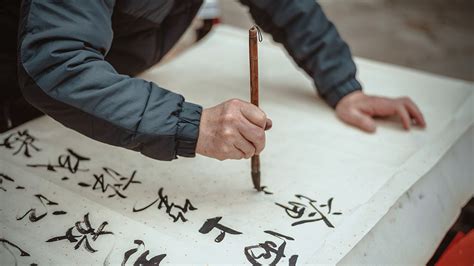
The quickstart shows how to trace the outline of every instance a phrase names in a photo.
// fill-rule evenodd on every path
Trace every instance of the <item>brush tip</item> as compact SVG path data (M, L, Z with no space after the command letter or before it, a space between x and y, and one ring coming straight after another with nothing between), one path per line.
M262 190L260 184L260 171L256 172L251 172L253 184L255 189L258 191L261 191Z

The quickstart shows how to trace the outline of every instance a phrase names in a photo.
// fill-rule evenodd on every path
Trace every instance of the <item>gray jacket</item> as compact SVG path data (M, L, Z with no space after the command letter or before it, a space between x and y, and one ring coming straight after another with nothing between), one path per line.
M171 160L181 156L194 157L202 106L185 101L184 97L163 88L158 85L133 76L159 61L172 47L190 24L201 4L200 0L175 1L171 0L78 0L59 1L51 0L23 0L20 16L18 47L18 78L23 95L33 105L66 126L99 141L138 151L147 156L161 160ZM314 81L320 95L332 106L348 93L362 88L355 78L356 69L348 47L338 34L334 26L325 16L320 6L313 0L242 0L259 26L272 35L275 41L282 43L298 65L305 70Z

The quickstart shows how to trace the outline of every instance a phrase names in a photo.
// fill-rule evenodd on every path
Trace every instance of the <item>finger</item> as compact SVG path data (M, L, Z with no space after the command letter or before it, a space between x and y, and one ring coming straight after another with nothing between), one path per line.
M375 121L368 115L363 113L358 110L355 109L350 111L346 114L341 117L344 121L367 132L374 132L376 129Z
M266 114L260 109L254 105L247 103L241 109L241 111L245 118L252 123L257 126L261 128L265 128L265 127L267 120Z
M272 128L272 124L273 124L271 119L267 118L266 124L265 127L265 131L270 130Z
M404 103L404 104L408 111L411 117L413 117L418 125L422 127L426 127L426 123L423 115L417 106L411 99L407 99Z
M403 127L408 130L410 128L411 120L410 116L405 106L403 105L399 105L397 108L397 113L401 119L402 121Z
M254 146L255 150L255 154L259 155L264 148L265 146L265 133L263 129L253 124L249 123L243 123L239 125L238 129L241 135Z
M228 159L232 159L237 160L243 159L245 157L245 153L234 145L233 144L233 149L230 150L227 154Z
M382 97L370 97L368 101L368 105L362 106L362 111L370 116L382 116L380 117L395 115L396 113L396 106L397 106L396 102L392 99L390 99Z
M252 143L251 143L248 141L242 136L234 143L234 146L238 149L244 154L244 158L248 159L254 155L256 150Z

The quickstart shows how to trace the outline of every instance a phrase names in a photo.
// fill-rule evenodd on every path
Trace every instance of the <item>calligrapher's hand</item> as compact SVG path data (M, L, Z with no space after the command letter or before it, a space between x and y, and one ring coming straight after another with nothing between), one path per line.
M261 109L247 102L236 99L232 99L210 108L204 109L202 113L199 131L199 135L196 148L196 153L209 157L215 158L219 160L248 158L261 153L265 146L265 131L271 128L272 122Z
M336 115L343 121L367 132L375 132L376 128L376 124L373 117L384 117L398 115L401 119L402 125L407 131L413 123L424 128L426 125L423 115L415 103L409 97L393 98L379 97L366 95L361 91L357 91L349 94L340 100L336 107Z

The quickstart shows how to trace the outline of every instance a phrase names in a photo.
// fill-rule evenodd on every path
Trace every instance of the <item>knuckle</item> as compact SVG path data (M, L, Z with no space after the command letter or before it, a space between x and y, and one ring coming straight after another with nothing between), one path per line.
M237 119L235 114L231 113L226 113L223 117L224 122L227 123L234 123Z
M231 99L227 102L232 106L240 106L240 105L242 101L238 99L234 98L232 99Z
M228 138L234 135L233 132L233 130L231 128L227 127L222 131L222 135L224 138Z

